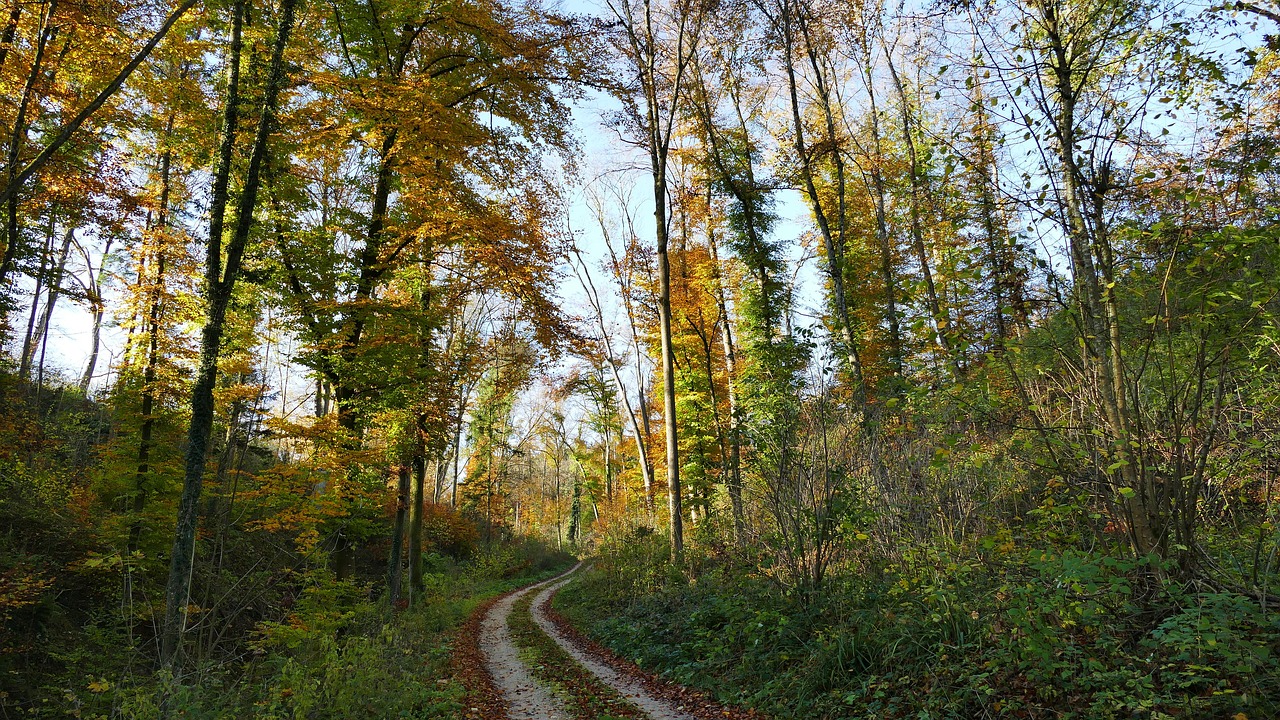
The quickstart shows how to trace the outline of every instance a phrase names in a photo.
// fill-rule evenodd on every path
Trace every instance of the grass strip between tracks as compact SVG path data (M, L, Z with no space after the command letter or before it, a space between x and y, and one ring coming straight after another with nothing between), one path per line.
M521 650L522 659L526 659L533 675L561 697L569 711L579 720L643 720L647 717L620 694L580 665L535 624L531 614L531 605L536 593L529 593L515 603L508 621L513 640Z
M769 720L767 716L756 710L745 709L723 704L706 692L695 690L670 681L644 669L598 642L582 631L556 607L557 592L546 605L545 609L547 617L567 639L580 649L617 671L638 680L651 694L666 701L701 720Z

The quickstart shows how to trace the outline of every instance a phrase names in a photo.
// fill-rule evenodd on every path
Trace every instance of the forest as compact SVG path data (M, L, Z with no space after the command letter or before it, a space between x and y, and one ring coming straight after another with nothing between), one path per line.
M934 718L1280 718L1280 100L1280 4L1271 0L113 0L3 0L0 42L0 718L385 718L607 720Z

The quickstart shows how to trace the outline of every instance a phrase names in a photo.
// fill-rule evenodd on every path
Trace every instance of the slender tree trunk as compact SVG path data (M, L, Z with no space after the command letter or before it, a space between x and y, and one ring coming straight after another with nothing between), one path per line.
M644 501L647 520L652 524L655 518L655 502L654 469L648 453L648 440L652 435L646 386L644 380L643 363L644 351L639 335L635 310L629 291L629 281L624 280L624 272L607 233L603 236L610 256L611 265L616 278L623 289L623 306L628 319L637 383L637 394L636 411L632 413L633 421L638 418L641 425L635 430L644 484ZM619 373L615 364L613 368L615 379L625 400L629 401L623 390Z
M160 356L159 349L160 319L163 308L163 290L166 277L167 243L166 233L169 225L169 210L172 152L166 148L160 161L160 175L161 189L156 222L151 229L151 264L154 270L148 294L147 332L148 348L141 392L141 411L142 425L140 430L127 550L129 557L126 567L125 584L125 596L132 604L133 572L132 559L139 550L144 525L142 517L150 493L149 482L151 470L150 459L156 422L155 409L157 370ZM174 117L170 115L166 128L166 146L171 136Z
M652 519L653 468L649 460L647 442L649 429L647 418L634 410L624 385L612 350L612 346L603 317L603 310L588 267L579 253L575 250L581 269L580 277L594 311L608 365L632 427L643 478L647 511ZM643 398L643 385L639 391Z
M53 273L46 292L44 305L40 313L40 318L35 330L34 336L31 342L31 351L33 355L36 346L44 347L50 325L52 314L61 295L62 283L65 276L65 270L76 227L68 224L61 247L57 255L57 262L53 269ZM29 364L32 360L25 360Z
M1054 4L1048 2L1037 6L1045 36L1057 103L1053 129L1059 157L1069 249L1075 274L1074 288L1081 311L1085 335L1083 357L1096 362L1103 413L1115 437L1116 459L1113 481L1121 495L1128 522L1130 539L1137 554L1164 553L1164 539L1157 527L1159 511L1155 505L1156 491L1134 445L1134 423L1128 403L1128 392L1123 361L1113 261L1102 208L1104 190L1088 188L1075 154L1079 131L1076 122L1079 77ZM1094 197L1093 228L1089 225L1090 196Z
M887 64L899 99L903 132L909 161L910 199L909 211L912 245L920 266L933 326L935 344L950 366L954 377L958 379L962 372L962 367L951 347L949 339L951 331L949 313L944 311L936 287L925 242L921 214L922 197L921 178L910 104L905 88L890 54L886 48Z
M410 585L415 593L423 589L422 545L425 479L427 468L425 443L421 439L422 429L419 425L419 441L413 460L413 486L411 500L411 512L409 534L409 553ZM437 475L439 475L439 463L437 463Z
M222 155L228 162L224 167L222 159L214 183L223 187L221 199L216 192L211 216L206 278L208 303L191 403L191 416L186 449L184 481L166 591L166 611L160 652L165 666L172 668L177 660L190 590L199 502L215 408L213 394L226 313L249 237L269 138L274 125L277 101L285 80L284 52L293 28L297 0L282 0L280 20L272 50L270 69L263 92L262 108L237 211L235 228L227 250L225 272L220 261L222 220L219 206L225 207L230 149L234 142L235 108L239 101L238 89L229 86ZM236 9L236 35L230 55L232 68L238 67L239 53L238 20L244 7L241 2Z
M94 274L90 263L88 281L89 285L88 292L92 318L92 326L90 352L85 368L79 383L80 391L87 396L95 372L100 350L102 321L105 313L105 302L103 296L103 288L107 280L106 263L109 256L113 239L109 237L105 243L102 257L98 271ZM84 254L88 262L88 253Z
M422 519L428 446L426 440L429 429L427 416L419 411L415 420L413 511L411 517L410 542L410 584L415 591L421 589L423 568L421 555ZM420 304L423 326L419 331L419 368L425 384L433 370L431 362L432 323L431 319L432 299L432 250L428 247L424 252L424 287L420 296ZM439 447L440 443L435 441L432 453L436 457L437 477L445 454ZM436 496L439 491L439 480L436 481Z
M406 520L409 508L410 483L411 471L408 465L402 464L396 468L397 478L397 502L389 564L388 578L390 601L393 608L397 606L400 600L403 571L403 561Z
M666 209L665 159L659 161L655 150L654 212L657 231L657 256L659 268L659 315L663 381L664 423L666 431L666 447L668 504L672 554L677 560L683 556L683 520L680 475L675 383L674 351L672 341L670 267L668 253L668 239Z
M450 468L453 463L451 438L445 437L445 447L440 450L441 454L435 463L435 485L433 489L432 503L437 504L442 502L445 495L445 485L449 478Z
M894 266L894 249L887 216L888 190L880 167L885 157L883 147L871 60L871 49L864 32L862 39L863 63L862 68L870 105L870 123L873 157L869 162L876 231L879 248L880 266L884 288L885 319L889 330L888 346L890 364L896 377L901 380L903 369L903 353Z
M459 393L459 401L453 439L454 449L450 503L451 507L457 508L457 490L459 482L461 455L462 431L466 409L467 392L464 384Z
M615 484L615 476L613 472L613 457L612 444L614 440L612 436L610 425L605 424L604 440L605 444L604 453L606 499L612 504L616 490ZM616 407L610 402L609 409L616 413Z
M835 121L825 80L818 84L819 95L823 105L827 131L826 142L831 149L837 197L836 227L834 231L826 210L823 206L815 181L815 171L812 154L806 144L802 109L800 104L795 54L795 33L800 20L796 15L804 10L797 9L791 0L782 0L779 4L779 30L783 45L783 69L787 76L794 144L806 195L823 240L828 278L832 285L831 297L836 316L837 332L842 348L844 361L853 379L858 402L865 409L869 394L857 341L854 336L845 283L844 259L846 216L845 207L845 168L835 133ZM815 55L811 52L810 63L819 67Z
M978 172L972 174L972 186L977 197L978 210L985 240L993 306L992 320L996 332L995 353L1002 354L1010 337L1007 315L1009 302L1005 292L1013 281L1016 270L1008 260L1005 248L1007 229L1002 227L996 200L997 167L993 146L993 131L985 109L986 102L977 67L973 74L974 100L972 104L975 113L973 150L976 160L972 166Z
M149 493L148 482L150 471L150 461L155 423L156 372L159 359L158 337L161 302L159 286L163 283L166 267L164 249L157 249L153 255L155 272L148 316L148 350L141 391L141 415L143 422L140 430L129 536L127 549L130 555L137 551L143 527L141 517Z
M54 216L50 214L46 230L44 246L40 258L40 265L35 277L35 286L32 296L32 301L22 345L18 377L25 380L29 377L31 366L31 359L34 353L34 345L33 341L37 319L39 315L40 299L44 292L44 284L48 269L48 262L52 256L53 239L55 235L55 225Z
M575 473L572 480L572 497L570 515L570 522L568 530L568 536L570 543L576 546L580 538L581 526L581 484L578 473Z
M721 266L714 233L708 233L709 241L715 272L715 285L717 306L722 319L721 338L725 359L728 395L730 407L728 449L728 478L726 484L733 516L735 541L741 545L745 540L745 525L742 492L741 467L741 411L738 398L736 356L731 319L729 314L720 270Z

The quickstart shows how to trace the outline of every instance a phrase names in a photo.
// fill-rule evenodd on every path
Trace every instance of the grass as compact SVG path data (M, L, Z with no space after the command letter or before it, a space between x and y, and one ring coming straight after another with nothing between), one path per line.
M579 664L536 624L532 618L531 607L535 593L530 592L516 602L509 617L509 626L513 639L521 651L521 656L537 679L549 687L565 703L568 710L579 720L643 720L646 716L611 687L605 684Z

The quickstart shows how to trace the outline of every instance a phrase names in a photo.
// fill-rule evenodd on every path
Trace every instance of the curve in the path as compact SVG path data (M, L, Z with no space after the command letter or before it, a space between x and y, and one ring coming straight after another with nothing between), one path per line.
M563 575L531 586L510 594L495 603L482 621L478 641L487 669L507 703L509 720L571 720L571 716L560 701L533 677L519 655L519 651L512 639L507 620L515 602L524 595L563 578L576 570L576 566Z
M694 716L676 707L666 700L655 696L649 692L638 679L628 676L601 662L577 646L559 630L546 614L546 605L557 590L572 579L570 575L577 567L567 573L548 582L534 599L531 606L533 619L540 629L550 637L579 664L591 672L654 720L696 720Z

